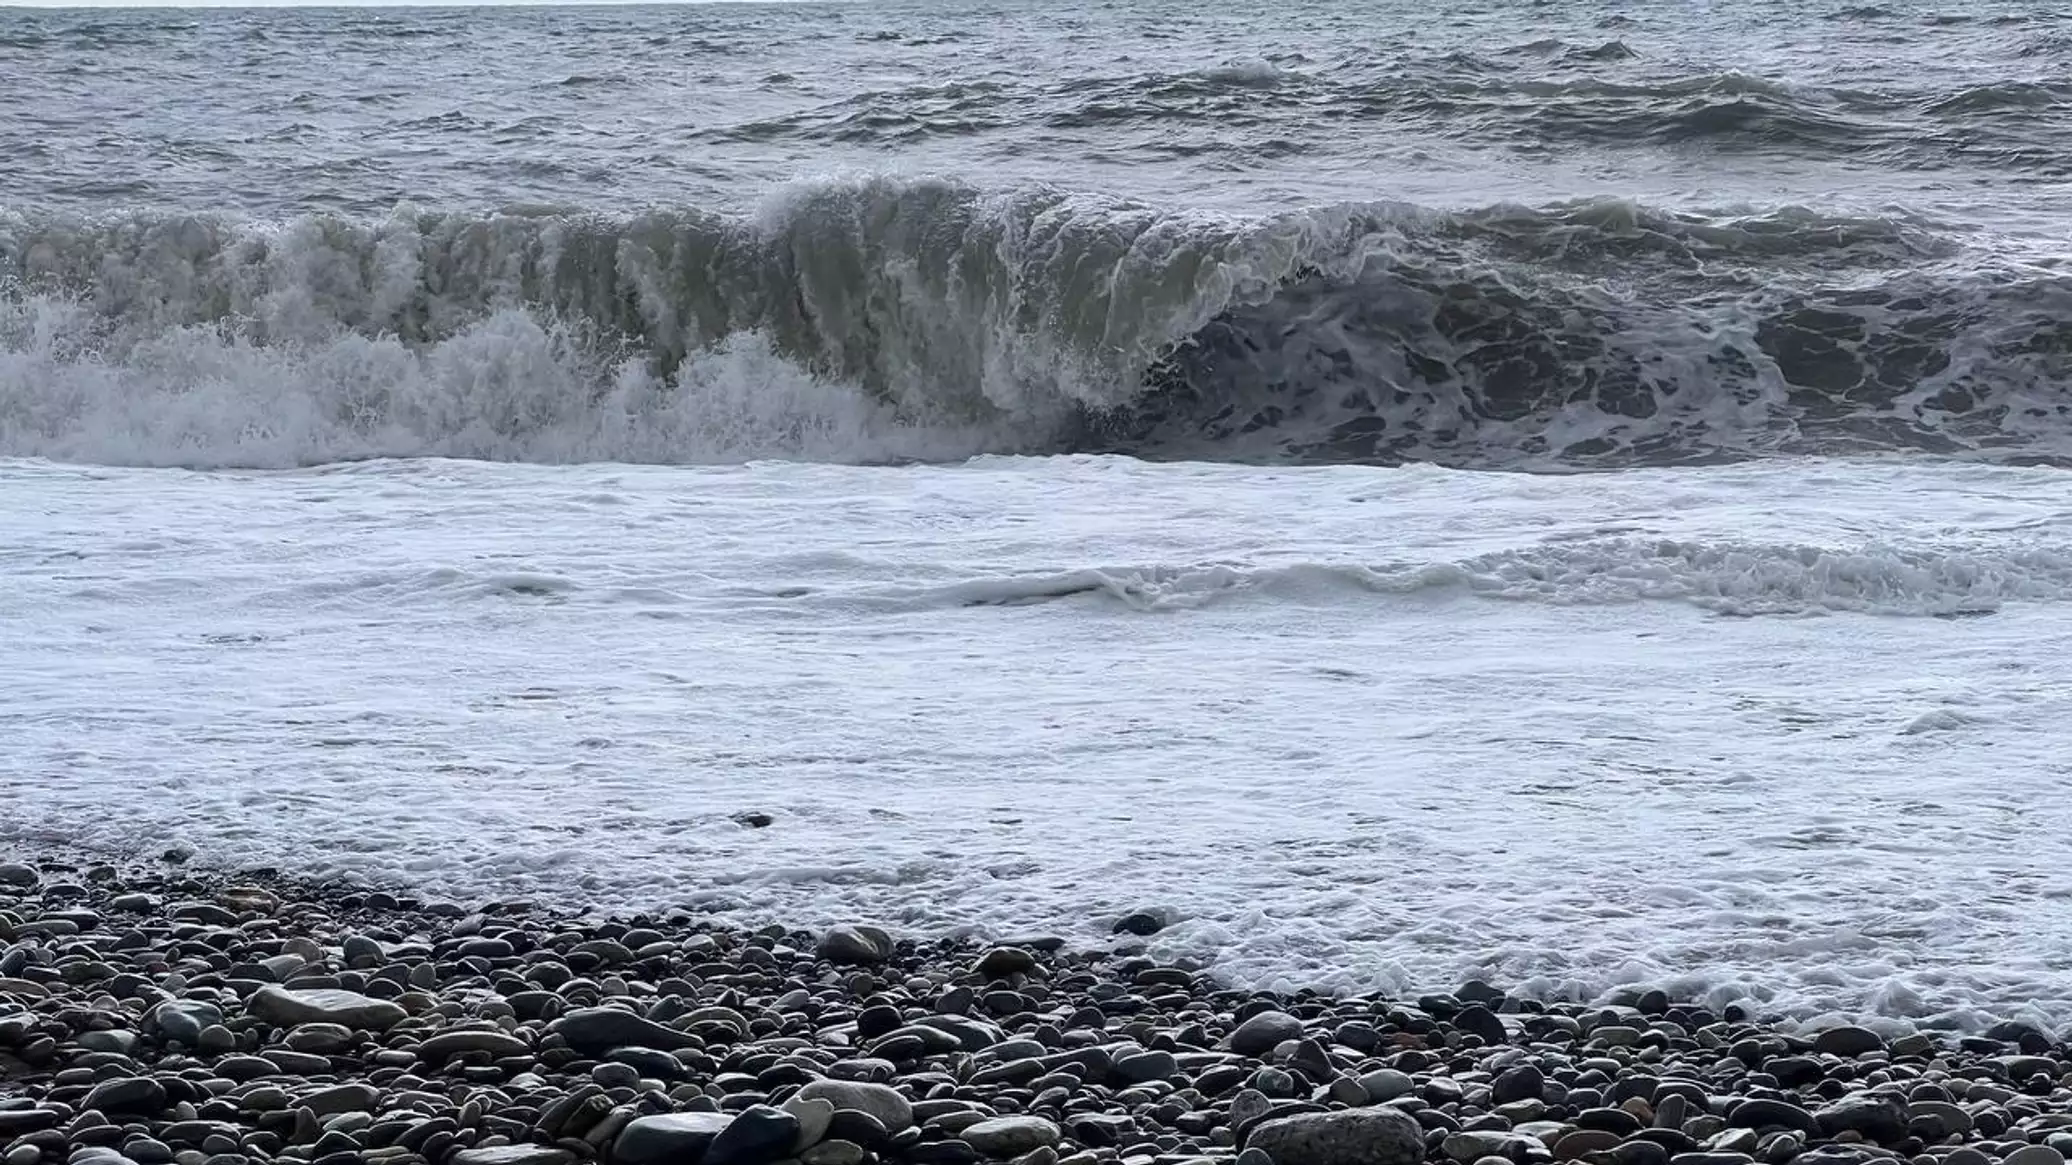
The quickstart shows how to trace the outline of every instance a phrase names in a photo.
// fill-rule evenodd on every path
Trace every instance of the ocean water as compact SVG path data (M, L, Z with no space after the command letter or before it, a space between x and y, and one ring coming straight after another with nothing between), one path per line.
M0 843L248 865L612 911L687 906L746 921L878 921L917 933L1049 931L1096 945L1125 910L1170 911L1149 949L1263 986L1420 991L1481 975L1547 997L1597 999L1643 984L1791 1018L1974 1029L1998 1017L2072 1028L2072 802L2072 413L2070 17L2011 5L1307 2L1231 13L1169 3L927 2L614 8L0 10L0 565Z

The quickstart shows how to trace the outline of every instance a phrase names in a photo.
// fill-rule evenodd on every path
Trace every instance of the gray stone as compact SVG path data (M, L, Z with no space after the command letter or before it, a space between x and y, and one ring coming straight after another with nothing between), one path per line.
M1545 1085L1544 1074L1535 1064L1523 1064L1507 1070L1497 1076L1491 1085L1491 1102L1497 1106L1523 1100L1537 1100L1541 1098Z
M832 1103L838 1111L857 1111L872 1117L890 1134L895 1136L914 1125L912 1105L903 1094L886 1085L834 1080L819 1080L807 1083L795 1094L802 1099L824 1099Z
M107 1052L124 1055L132 1054L138 1037L132 1031L118 1030L89 1031L81 1034L77 1041L80 1047L90 1051Z
M1415 1080L1410 1075L1399 1070L1384 1068L1364 1074L1357 1079L1373 1103L1384 1103L1410 1094L1416 1090Z
M355 1029L385 1031L406 1019L408 1014L398 1004L339 989L327 988L297 990L268 985L254 992L247 1002L247 1011L276 1026L289 1027L307 1023L332 1023Z
M1250 1128L1245 1147L1264 1151L1278 1165L1420 1165L1424 1157L1424 1136L1420 1125L1410 1116L1390 1106L1323 1113L1310 1113L1265 1120Z
M691 1165L702 1160L708 1148L733 1119L728 1113L684 1112L637 1117L621 1130L613 1144L614 1165Z
M364 1112L373 1111L379 1099L379 1090L371 1085L356 1083L347 1083L310 1092L299 1097L298 1102L319 1117L327 1117L347 1112Z
M1303 1031L1302 1022L1297 1018L1281 1011L1265 1011L1257 1014L1244 1021L1229 1035L1229 1046L1232 1051L1247 1056L1262 1056L1270 1052L1282 1042L1301 1038Z
M328 1023L313 1023L296 1026L287 1033L284 1042L290 1050L312 1054L330 1054L348 1051L358 1043L353 1032L343 1025Z
M417 1054L422 1061L434 1064L442 1063L453 1056L468 1052L485 1052L494 1057L505 1057L529 1055L533 1049L525 1041L501 1031L483 1030L454 1030L440 1033L424 1040L417 1046Z
M2014 1150L2001 1160L2001 1165L2065 1165L2065 1157L2059 1150L2047 1144L2029 1144Z
M0 1109L0 1139L9 1140L28 1133L56 1127L66 1119L58 1111L41 1108Z
M1865 1165L1871 1162L1887 1161L1892 1159L1871 1146L1860 1144L1831 1144L1815 1146L1805 1150L1791 1158L1792 1165Z
M996 1158L1007 1158L1030 1152L1038 1148L1056 1146L1062 1137L1061 1129L1050 1121L1036 1116L1006 1116L979 1122L963 1129L961 1139L983 1154Z
M1152 1050L1125 1054L1116 1059L1112 1070L1114 1075L1129 1084L1137 1084L1171 1079L1180 1072L1178 1060L1172 1053L1161 1050Z
M866 1152L861 1145L842 1140L828 1140L808 1148L800 1154L801 1165L863 1165L866 1159Z
M333 1069L328 1057L290 1051L283 1049L272 1049L265 1052L262 1058L272 1063L282 1074L289 1075L310 1076L327 1074Z
M508 1145L461 1150L448 1158L449 1165L571 1165L576 1156L568 1150L549 1146L525 1144Z
M792 1155L800 1130L800 1121L790 1113L767 1105L753 1105L737 1114L706 1148L702 1165L771 1165Z
M235 1049L237 1043L235 1035L223 1024L210 1024L202 1029L194 1044L197 1050L205 1055L220 1055Z
M836 1109L832 1101L795 1095L785 1101L781 1108L792 1115L799 1123L799 1131L793 1152L801 1152L819 1143L827 1137Z
M1857 1132L1872 1140L1882 1142L1898 1140L1906 1136L1909 1116L1905 1102L1897 1096L1873 1093L1857 1093L1840 1099L1820 1109L1814 1115L1821 1132L1829 1136L1845 1130Z
M204 1027L222 1024L223 1016L219 1008L206 1002L183 1000L172 1000L160 1004L150 1013L149 1026L166 1039L183 1043L191 1047L197 1045Z
M0 884L20 886L33 886L40 879L36 870L24 864L9 862L0 864Z
M1600 1129L1579 1129L1560 1136L1552 1146L1554 1156L1557 1161L1577 1161L1594 1154L1609 1152L1621 1143L1620 1135Z
M893 940L887 932L877 927L858 925L836 926L823 934L817 944L816 951L819 958L838 964L867 965L881 963L890 958L894 950Z
M619 1008L597 1007L575 1010L550 1024L548 1030L559 1034L578 1052L596 1053L623 1046L634 1046L670 1051L699 1046L700 1042L697 1038Z
M124 1142L122 1152L141 1165L166 1165L173 1160L174 1153L170 1146L149 1137L135 1137Z
M1754 1098L1743 1101L1725 1115L1727 1126L1750 1129L1785 1128L1817 1136L1821 1128L1812 1113L1796 1105L1784 1101L1765 1098Z
M1449 1134L1442 1141L1441 1150L1445 1157L1462 1165L1479 1161L1486 1157L1507 1160L1518 1159L1536 1148L1543 1153L1546 1149L1544 1142L1500 1130L1469 1130Z

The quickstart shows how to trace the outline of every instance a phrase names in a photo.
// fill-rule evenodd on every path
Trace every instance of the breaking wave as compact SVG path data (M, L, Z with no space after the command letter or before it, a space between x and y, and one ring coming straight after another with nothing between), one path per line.
M1909 450L2021 460L2056 459L2072 430L2060 385L2072 367L2072 279L2047 267L1980 257L1927 222L1802 212L1700 216L1611 201L1444 212L1391 203L1348 204L1243 220L1049 188L984 190L948 181L869 179L792 186L746 216L679 208L627 217L533 208L486 214L403 211L379 220L313 216L271 224L208 216L0 213L0 454L116 463L274 466L417 454L516 460L709 461L771 456L857 461L1082 450L1250 460L1399 461L1538 468L1705 461L1766 455Z

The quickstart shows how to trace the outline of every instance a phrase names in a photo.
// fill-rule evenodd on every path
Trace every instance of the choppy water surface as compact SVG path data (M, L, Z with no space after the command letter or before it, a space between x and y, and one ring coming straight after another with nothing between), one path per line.
M0 607L1 840L151 850L183 842L216 859L615 906L696 903L734 917L1060 931L1096 943L1117 911L1164 904L1184 919L1155 942L1247 982L1421 989L1476 973L1571 997L1647 982L1812 1019L1842 1013L1974 1028L1995 1014L2072 1024L2072 884L2060 868L2072 602L2070 202L2072 17L2027 6L1803 3L1298 4L1247 8L1038 2L475 10L0 10L0 558L19 600Z

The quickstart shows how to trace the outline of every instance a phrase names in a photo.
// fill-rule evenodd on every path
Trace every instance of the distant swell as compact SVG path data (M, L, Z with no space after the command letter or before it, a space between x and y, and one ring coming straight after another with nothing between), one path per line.
M1255 460L1441 461L1449 464L1557 468L1813 453L1918 450L2019 460L2058 459L2072 430L2060 389L2072 362L2072 278L1974 254L1925 224L1787 210L1748 217L1676 215L1618 201L1449 213L1375 202L1241 220L1039 187L988 192L951 182L878 180L806 184L780 192L749 217L687 209L630 217L549 211L251 223L212 217L0 215L0 453L117 463L269 466L384 456L444 455L521 460L699 461L775 456L860 460L1088 450Z

